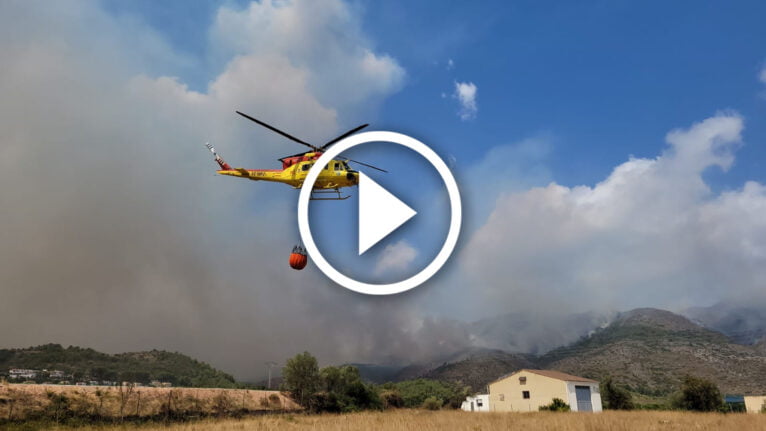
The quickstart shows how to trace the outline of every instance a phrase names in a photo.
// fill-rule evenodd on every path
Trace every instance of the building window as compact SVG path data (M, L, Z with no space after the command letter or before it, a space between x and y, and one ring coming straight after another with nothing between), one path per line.
M476 404L478 407L482 407L483 405L483 403L481 399L478 399L476 400Z
M524 399L529 399L530 397L530 391L524 391L523 390L522 395Z
M525 385L527 380L526 376L521 376L523 377L519 377L519 384L521 385Z
M502 401L504 401L504 394L500 394L499 396L499 400Z

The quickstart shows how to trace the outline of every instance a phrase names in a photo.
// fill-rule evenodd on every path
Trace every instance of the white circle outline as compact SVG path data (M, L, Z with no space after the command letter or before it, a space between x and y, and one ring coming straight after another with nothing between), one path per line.
M301 238L309 254L321 271L336 283L348 289L359 293L371 295L391 295L407 291L427 281L444 265L455 248L460 231L462 218L461 199L457 184L450 170L441 158L430 148L421 142L409 136L395 132L383 131L371 131L350 136L335 144L314 163L302 185L298 202L298 222ZM351 278L336 270L320 253L312 237L308 219L309 200L313 186L324 166L340 153L358 145L370 142L389 142L404 146L418 153L429 161L439 173L447 189L450 200L451 217L449 231L441 249L432 262L415 275L395 283L381 284L365 283Z

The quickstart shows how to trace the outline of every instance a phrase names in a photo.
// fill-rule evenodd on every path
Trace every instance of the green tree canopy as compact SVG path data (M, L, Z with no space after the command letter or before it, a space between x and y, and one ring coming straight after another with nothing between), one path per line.
M321 379L318 364L316 358L306 351L287 360L286 364L282 371L284 389L291 393L296 402L305 407L309 406L310 397L320 389Z
M396 383L394 386L398 391L403 401L405 407L412 408L416 408L422 406L426 399L430 397L435 397L444 405L448 405L454 408L458 408L469 393L467 389L456 385L428 379L417 379Z

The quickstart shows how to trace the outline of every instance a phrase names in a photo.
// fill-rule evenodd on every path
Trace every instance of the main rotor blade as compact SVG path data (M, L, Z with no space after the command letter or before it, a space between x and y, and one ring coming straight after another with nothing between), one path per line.
M341 140L351 135L368 126L370 125L368 124L364 124L348 131L323 145L318 149L323 150L324 150Z
M303 153L299 153L287 156L282 157L277 160L281 161L284 159L296 157L305 155L307 153L305 152L301 152Z
M301 144L309 147L315 150L319 149L317 147L293 136L274 127L266 123L252 117L239 111L234 111L244 117L260 125L281 135L289 139Z
M371 168L372 168L385 173L387 173L389 172L385 170L365 163L350 159L345 159L348 161L365 166Z

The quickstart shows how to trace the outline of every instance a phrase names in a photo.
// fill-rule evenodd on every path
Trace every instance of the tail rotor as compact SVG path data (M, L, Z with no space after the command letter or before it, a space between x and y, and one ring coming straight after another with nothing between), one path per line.
M232 170L232 167L226 163L224 159L219 156L213 146L209 143L209 142L205 144L205 147L209 149L215 157L215 160L219 165L222 170Z

